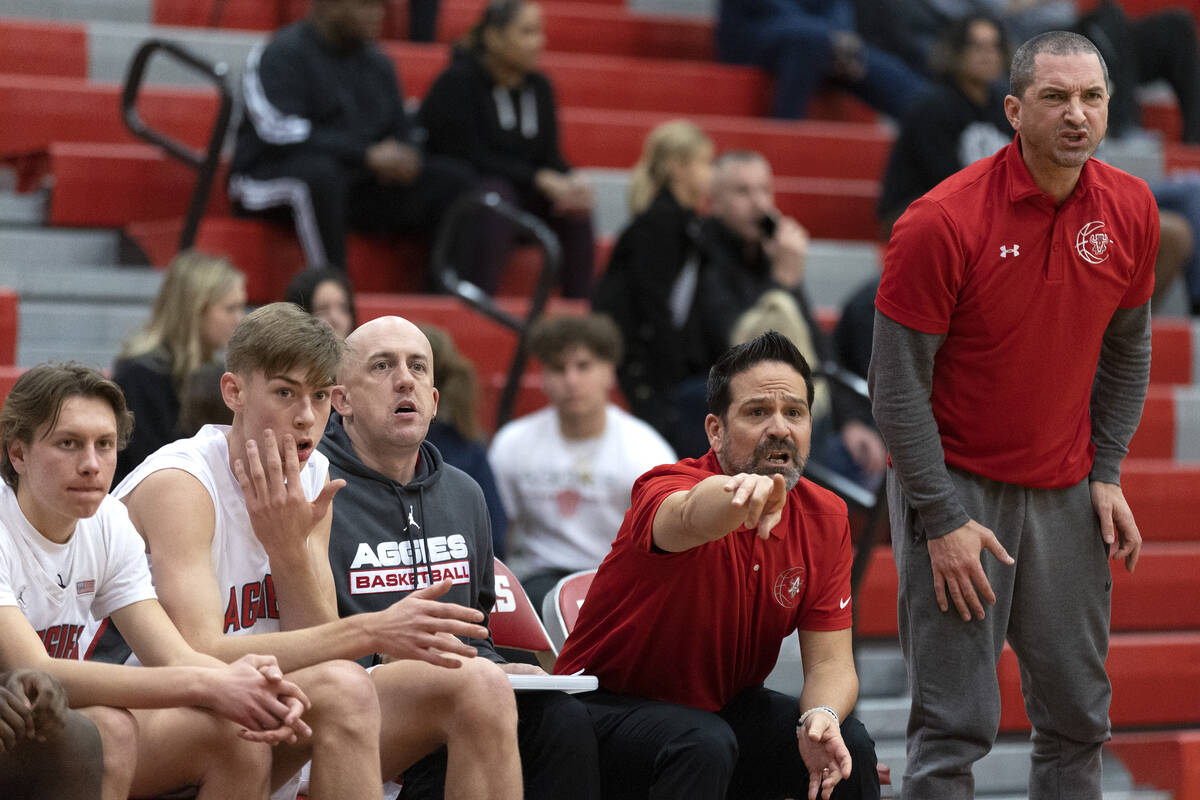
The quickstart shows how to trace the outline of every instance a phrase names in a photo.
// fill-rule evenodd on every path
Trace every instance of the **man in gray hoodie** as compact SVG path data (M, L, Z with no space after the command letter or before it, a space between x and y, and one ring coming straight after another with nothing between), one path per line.
M329 458L331 479L344 479L347 485L335 496L329 552L341 616L386 609L415 590L449 579L454 585L441 599L489 613L495 601L493 553L489 518L481 489L466 473L444 462L439 451L424 439L437 410L438 393L433 381L433 357L428 339L414 324L396 316L366 322L349 336L333 394L333 413L318 449ZM598 798L600 789L596 743L588 714L580 702L560 692L525 692L517 695L519 744L527 798ZM443 751L429 756L405 772L403 798L441 797L446 761ZM542 672L534 665L506 662L489 639L466 639L479 655L510 673Z

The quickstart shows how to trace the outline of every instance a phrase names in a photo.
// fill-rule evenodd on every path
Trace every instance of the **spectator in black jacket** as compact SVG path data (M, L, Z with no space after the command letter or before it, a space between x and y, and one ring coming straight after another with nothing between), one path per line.
M932 66L942 82L925 95L904 118L885 171L877 212L886 232L911 202L957 171L980 158L989 156L1012 140L1013 132L1005 115L1004 102L1008 87L1001 81L1006 75L1009 56L1007 39L999 21L987 15L972 15L950 23L933 49Z
M314 0L308 17L281 30L263 47L256 47L248 58L243 80L245 114L239 127L229 186L231 200L239 213L272 217L291 214L309 265L345 268L345 231L431 233L448 205L474 182L470 171L451 161L425 157L414 143L413 129L404 107L404 100L391 60L372 43L380 34L385 0Z
M704 298L699 292L706 263L699 244L699 222L695 210L707 200L712 178L713 144L694 124L681 120L662 124L649 133L631 181L630 210L635 216L617 240L608 265L594 292L594 309L609 314L616 321L626 345L626 353L618 368L619 383L633 413L654 426L682 457L699 457L709 448L703 425L707 409L705 393L707 370L728 347L728 331L706 319Z
M561 285L564 297L587 297L593 265L592 192L590 185L567 163L560 152L556 103L550 82L536 67L546 42L539 5L522 0L495 0L461 43L449 68L436 79L421 107L420 120L428 133L428 151L458 158L470 163L504 199L544 218L561 241L563 254ZM494 294L512 245L512 228L495 215L488 215L482 237L483 250L476 262L460 269L461 275Z

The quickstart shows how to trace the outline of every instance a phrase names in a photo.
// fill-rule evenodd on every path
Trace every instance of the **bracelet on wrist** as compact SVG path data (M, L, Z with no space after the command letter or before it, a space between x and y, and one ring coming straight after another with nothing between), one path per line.
M826 706L817 706L808 709L801 714L798 720L797 727L797 735L799 736L803 730L805 723L814 713L823 712L832 717L834 723L840 727L840 719L837 713L832 707Z

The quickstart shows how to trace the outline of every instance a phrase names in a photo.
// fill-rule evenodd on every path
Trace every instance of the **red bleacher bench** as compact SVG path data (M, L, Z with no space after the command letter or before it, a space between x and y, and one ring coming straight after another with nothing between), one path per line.
M1106 746L1118 756L1137 784L1170 791L1175 800L1200 800L1200 729L1130 733L1117 732Z

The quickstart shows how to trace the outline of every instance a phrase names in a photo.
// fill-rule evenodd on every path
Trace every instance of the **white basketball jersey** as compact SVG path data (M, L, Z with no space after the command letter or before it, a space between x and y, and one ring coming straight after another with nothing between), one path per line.
M125 506L111 496L104 498L95 516L78 520L73 536L64 544L55 543L40 534L28 521L19 507L15 491L6 484L0 484L0 606L17 606L45 644L52 657L84 660L89 655L96 626L93 619L101 619L135 602L156 598L145 556L144 543L130 521Z
M228 443L228 426L206 425L192 438L178 440L159 449L128 475L113 492L118 499L128 494L149 475L162 469L181 469L199 480L213 500L215 519L211 556L211 565L222 593L225 614L223 630L226 635L271 633L279 630L278 611L268 555L253 532L242 491L230 466ZM311 501L318 496L324 485L328 470L328 458L314 450L300 472L304 494Z

